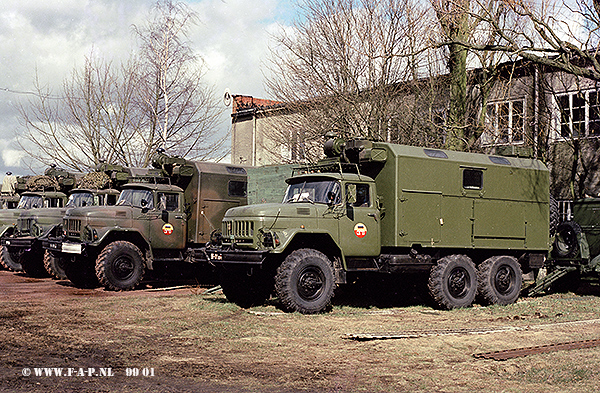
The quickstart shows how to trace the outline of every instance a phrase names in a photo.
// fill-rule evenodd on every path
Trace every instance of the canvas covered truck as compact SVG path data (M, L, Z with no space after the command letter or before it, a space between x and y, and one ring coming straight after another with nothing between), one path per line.
M544 163L533 159L466 153L359 140L331 139L325 143L326 158L317 165L304 168L287 180L288 187L281 203L250 205L231 209L224 215L221 237L206 250L210 258L220 271L221 285L227 298L243 307L261 304L274 292L284 309L304 313L315 313L328 309L337 284L344 284L367 272L396 273L424 272L428 277L427 285L432 298L442 307L448 309L472 305L477 295L485 304L506 304L514 302L520 294L523 273L542 267L549 248L549 173Z
M66 275L78 287L93 287L99 284L110 290L132 290L140 283L146 271L182 263L197 264L207 264L205 245L227 209L245 204L247 188L245 168L233 165L191 161L158 153L153 160L153 166L161 172L154 176L134 179L124 186L115 206L98 208L94 207L82 207L68 210L63 219L63 237L48 240L44 246L63 257Z

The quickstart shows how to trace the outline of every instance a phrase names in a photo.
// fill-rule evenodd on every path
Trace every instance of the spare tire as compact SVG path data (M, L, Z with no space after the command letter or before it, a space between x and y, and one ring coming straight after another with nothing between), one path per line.
M555 238L552 249L552 256L559 258L575 258L579 253L579 235L581 234L582 230L579 224L573 221L565 221L557 227Z

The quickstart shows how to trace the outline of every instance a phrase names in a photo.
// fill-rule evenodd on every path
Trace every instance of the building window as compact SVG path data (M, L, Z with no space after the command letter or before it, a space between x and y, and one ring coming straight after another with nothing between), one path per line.
M557 128L557 138L584 137L591 137L600 136L600 111L599 94L596 90L592 91L576 92L558 95L556 101L560 117L560 124Z
M514 144L523 143L524 139L524 124L525 110L524 99L507 101L491 103L487 105L486 116L486 127L485 144Z

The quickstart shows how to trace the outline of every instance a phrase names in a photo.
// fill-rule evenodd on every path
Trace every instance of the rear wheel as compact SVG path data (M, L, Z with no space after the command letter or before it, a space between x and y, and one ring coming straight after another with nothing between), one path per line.
M300 249L294 251L286 258L277 271L275 288L283 307L290 311L297 311L304 314L312 314L324 311L330 305L335 286L332 262L321 252L311 249Z
M5 246L0 246L0 263L7 269L13 271L22 271L23 269L21 264L18 260L18 256L16 253L12 252Z
M508 256L494 256L483 262L478 268L478 291L481 302L485 305L496 304L505 305L513 303L516 301L520 293L522 285L522 274L520 266L516 258Z
M58 256L51 251L45 249L44 258L44 266L47 272L53 277L57 279L62 280L67 279L64 266L63 260Z
M132 290L141 282L144 272L144 259L141 251L137 246L130 242L124 241L115 241L106 246L97 259L95 268L97 277L99 281L106 289L119 291L124 290Z
M579 235L581 234L582 230L578 223L571 221L565 221L558 226L557 228L552 250L552 256L559 258L575 258L579 253Z
M430 294L436 303L441 307L447 309L466 307L470 306L474 301L477 291L477 276L475 266L471 259L465 255L450 255L439 260L437 264L431 268L428 284Z

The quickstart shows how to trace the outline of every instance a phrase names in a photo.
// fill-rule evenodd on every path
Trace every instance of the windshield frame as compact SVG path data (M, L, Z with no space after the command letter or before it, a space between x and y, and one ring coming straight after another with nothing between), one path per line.
M23 195L20 200L17 206L18 209L22 209L41 208L44 206L44 200L42 196L38 195ZM40 203L38 205L34 205L35 201Z
M284 204L305 202L332 205L336 205L341 204L341 191L342 189L340 180L328 178L314 178L310 179L298 179L298 181L292 182L289 183L284 196L283 202ZM333 194L333 199L330 198L331 191Z
M68 208L77 207L94 206L97 204L93 192L77 192L71 194L68 199L67 203L65 207L70 207ZM82 202L87 202L91 202L84 205L83 206Z
M148 189L142 188L130 188L122 190L120 194L116 204L116 206L130 206L145 209L152 210L154 207L154 195L153 191ZM144 200L148 203L146 205L142 206L142 200Z

